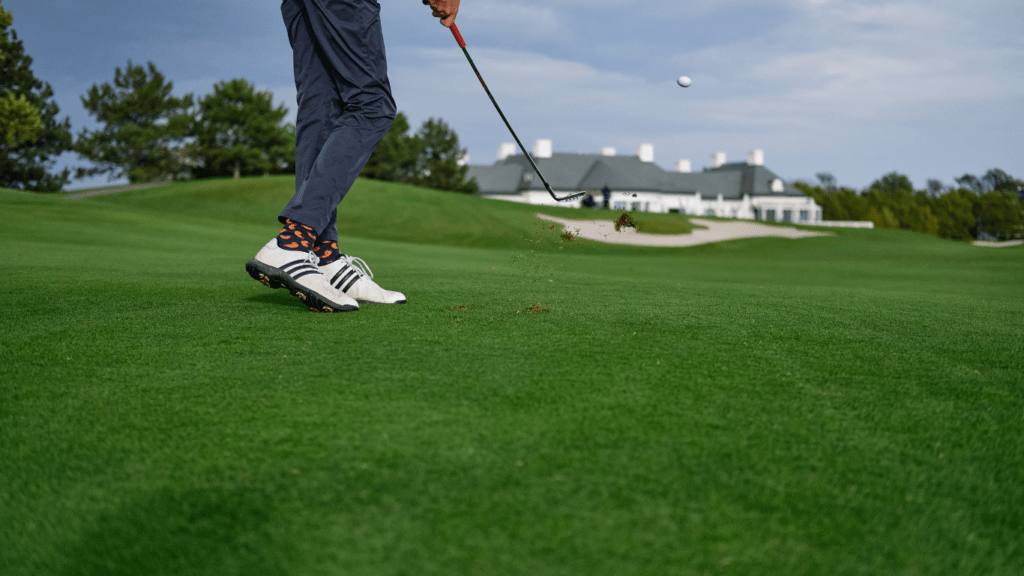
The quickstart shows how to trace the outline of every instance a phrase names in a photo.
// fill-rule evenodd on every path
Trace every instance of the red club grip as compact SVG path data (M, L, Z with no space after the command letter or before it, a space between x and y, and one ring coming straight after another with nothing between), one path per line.
M453 23L451 27L451 30L461 49L466 47L466 43L461 34L457 26Z

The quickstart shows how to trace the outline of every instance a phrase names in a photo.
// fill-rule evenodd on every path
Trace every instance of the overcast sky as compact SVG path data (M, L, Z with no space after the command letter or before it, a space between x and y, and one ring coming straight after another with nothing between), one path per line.
M767 166L787 180L813 180L816 172L831 171L842 185L860 188L894 169L908 175L920 189L930 177L949 183L964 172L980 174L995 166L1024 178L1024 10L1019 0L718 0L712 3L681 0L464 0L457 22L486 81L524 143L551 138L556 152L595 152L608 145L629 156L643 143L654 143L656 163L671 170L679 159L692 159L695 171L709 164L712 152L726 152L730 161L745 160L748 149L764 149ZM176 93L208 94L216 81L243 78L271 91L295 113L290 51L277 0L1 0L34 62L35 76L52 83L62 115L70 116L74 132L91 125L79 99L92 84L112 81L115 67L151 61L174 83ZM392 83L399 109L407 114L414 129L429 117L441 117L457 131L474 164L493 164L499 144L512 141L451 36L418 0L382 0L382 16ZM694 85L683 90L674 83L679 75L691 76Z

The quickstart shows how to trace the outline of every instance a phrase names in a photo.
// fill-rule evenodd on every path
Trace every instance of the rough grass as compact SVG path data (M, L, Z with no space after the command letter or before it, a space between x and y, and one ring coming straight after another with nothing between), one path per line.
M565 242L527 207L361 180L344 205L343 248L369 261L381 283L407 292L410 304L331 315L309 313L285 292L268 290L247 278L242 265L278 229L274 217L291 189L286 179L194 182L79 201L0 191L0 326L0 574L1018 574L1024 571L1024 360L1023 248L989 250L898 231L837 230L833 238L755 239L670 250Z

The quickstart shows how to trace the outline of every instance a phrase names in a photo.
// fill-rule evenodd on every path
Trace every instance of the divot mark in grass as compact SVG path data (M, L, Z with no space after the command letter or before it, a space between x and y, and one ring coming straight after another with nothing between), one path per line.
M524 310L517 310L515 314L520 314L525 312L526 314L530 315L548 312L548 308L544 306L538 302Z

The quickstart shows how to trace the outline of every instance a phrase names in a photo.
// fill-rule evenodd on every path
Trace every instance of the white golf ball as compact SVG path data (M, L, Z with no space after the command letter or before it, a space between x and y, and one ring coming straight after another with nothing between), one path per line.
M685 87L689 87L692 83L690 78L686 76L680 76L677 81L678 85L685 88Z

